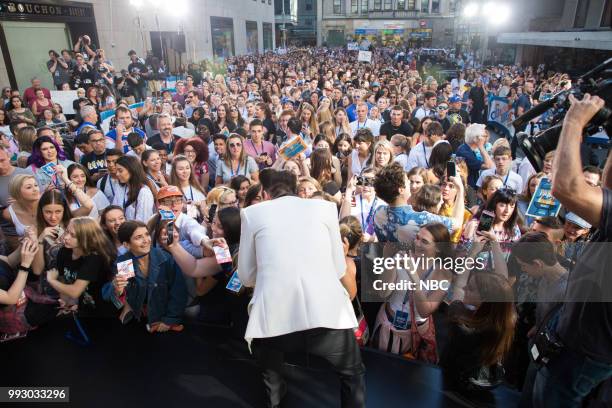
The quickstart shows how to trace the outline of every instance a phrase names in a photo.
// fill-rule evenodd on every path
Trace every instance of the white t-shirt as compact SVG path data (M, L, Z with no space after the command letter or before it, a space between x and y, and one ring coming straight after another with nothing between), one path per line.
M136 201L128 205L126 205L128 201L128 186L121 186L115 191L115 195L112 204L124 208L126 220L136 220L147 223L155 211L155 204L153 194L150 189L146 186L141 187Z
M354 121L349 124L352 134L353 138L358 130L364 128L368 128L372 132L373 136L379 136L380 124L370 119L366 119L366 122L359 122L359 120Z
M503 187L511 188L517 193L522 193L523 181L520 175L511 170L506 176L500 176L503 182ZM476 184L476 185L481 188L484 178L490 175L496 175L496 168L492 167L494 168L482 170Z

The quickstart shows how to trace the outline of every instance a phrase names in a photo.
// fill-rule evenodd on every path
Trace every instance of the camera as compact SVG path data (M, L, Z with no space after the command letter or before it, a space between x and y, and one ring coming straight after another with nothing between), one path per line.
M521 128L533 119L554 108L553 114L548 128L534 135L530 135L525 132L520 132L515 135L519 145L536 171L541 171L545 155L557 147L565 115L570 106L569 95L571 94L580 99L587 93L598 96L605 101L605 106L597 112L585 129L586 134L592 135L600 131L600 127L604 129L608 136L612 135L612 57L577 79L577 85L568 90L564 90L556 94L549 99L537 105L512 122L514 128Z

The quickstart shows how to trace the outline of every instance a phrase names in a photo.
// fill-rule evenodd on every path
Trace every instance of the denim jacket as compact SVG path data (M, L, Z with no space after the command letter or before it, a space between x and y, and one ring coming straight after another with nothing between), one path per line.
M149 255L149 272L147 278L142 274L135 256L130 251L118 257L116 263L130 259L134 260L135 277L129 280L126 289L126 299L136 318L141 318L144 304L146 300L148 322L162 322L169 325L181 323L187 300L187 292L182 272L170 254L159 248L152 248ZM124 305L116 295L111 281L103 289L103 296L106 300L111 301L118 309ZM116 274L116 265L114 273Z

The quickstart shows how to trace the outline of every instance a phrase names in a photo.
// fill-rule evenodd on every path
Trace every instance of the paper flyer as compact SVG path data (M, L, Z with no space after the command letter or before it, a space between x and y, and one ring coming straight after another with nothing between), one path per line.
M288 160L292 158L306 150L307 146L301 136L297 136L290 141L279 149L279 153L284 160Z
M542 178L539 182L537 187L526 211L526 215L533 217L557 216L560 210L561 204L552 194L552 185L550 179L546 178Z

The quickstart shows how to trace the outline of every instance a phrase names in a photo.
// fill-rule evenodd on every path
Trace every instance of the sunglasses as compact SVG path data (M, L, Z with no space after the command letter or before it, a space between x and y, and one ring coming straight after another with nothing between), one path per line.
M442 106L438 106L437 109L440 110L447 110L448 108L448 106L446 106L440 105Z
M229 146L231 148L237 147L241 147L241 143L230 143Z

